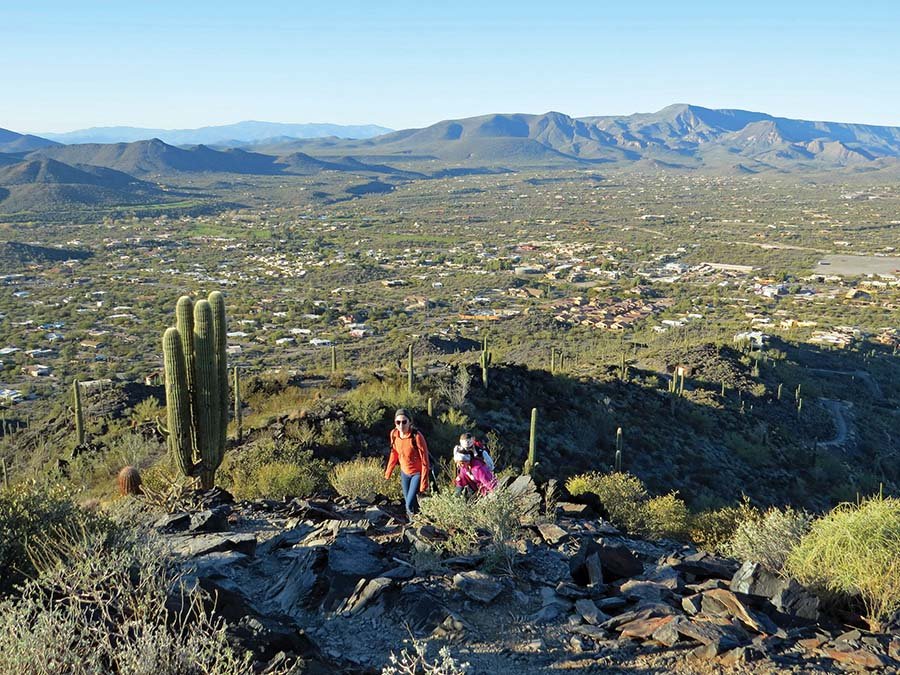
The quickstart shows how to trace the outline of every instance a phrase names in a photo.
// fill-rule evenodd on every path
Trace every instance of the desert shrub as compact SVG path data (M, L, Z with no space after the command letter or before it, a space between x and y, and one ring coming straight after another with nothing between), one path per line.
M521 525L520 515L522 511L520 500L505 489L499 488L492 493L467 500L448 490L420 499L420 518L448 535L448 540L436 543L436 548L451 555L464 555L487 550L488 564L511 568L514 552L511 547L519 532Z
M348 395L345 404L345 411L349 420L364 429L372 428L384 421L389 413L387 408L378 398L372 397L367 397L358 395L354 396Z
M370 457L360 457L353 460L336 464L329 473L328 479L335 491L342 496L353 498L363 498L373 495L381 494L391 499L402 499L399 479L395 476L390 480L384 480L385 465L382 460Z
M451 407L460 408L465 404L470 389L472 377L465 364L458 364L453 372L449 376L444 378L438 383L437 392L440 399L447 401Z
M381 670L381 675L411 675L419 673L424 673L430 675L464 675L471 672L471 666L466 662L460 663L453 658L448 646L441 647L436 658L432 659L428 655L429 643L413 638L412 643L412 649L404 648L398 656L391 652L388 664Z
M330 465L326 461L315 458L312 451L289 439L278 440L266 438L247 445L233 452L226 453L225 459L217 475L222 486L230 490L238 499L250 499L260 497L279 498L286 495L299 496L308 496L324 485ZM286 473L278 476L279 468L285 469Z
M116 492L115 477L124 466L134 466L140 469L147 467L165 453L165 446L154 438L147 438L140 434L128 431L112 437L107 443L107 447L95 452L83 453L69 463L68 475L72 477L68 481L73 489L79 489L94 497L107 496Z
M509 453L507 449L503 444L501 440L500 434L493 430L490 430L485 439L486 448L492 459L494 460L495 470L501 469L509 464Z
M65 534L39 547L35 556L40 572L25 584L19 597L0 602L0 672L93 674L114 673L121 675L201 675L205 673L228 675L250 672L250 657L237 655L227 642L224 624L207 615L198 591L180 588L180 579L169 558L156 547L131 535L108 536L84 530ZM170 597L181 597L184 610L173 615L166 606Z
M738 505L731 505L716 509L705 510L692 516L689 523L689 538L702 549L714 553L723 553L725 546L734 534L740 524L748 520L758 520L761 514L758 509L751 505L748 498L744 496Z
M135 404L131 412L131 417L132 425L136 427L146 423L151 423L162 416L164 411L164 407L160 405L160 401L155 396L151 396Z
M810 530L788 556L787 570L801 581L812 584L833 593L860 597L866 609L868 621L875 627L887 620L900 608L900 504L900 499L880 496L867 499L858 504L843 503L826 515L812 522Z
M346 424L343 420L335 419L327 419L322 422L319 434L319 440L323 446L330 449L339 450L343 450L349 448L349 441Z
M641 533L645 531L647 513L646 506L648 496L645 486L636 476L623 472L604 474L595 472L571 477L566 483L567 490L574 496L588 492L597 495L608 512L612 523L632 533Z
M687 532L688 526L689 514L685 503L674 492L667 495L651 498L645 505L645 530L647 535L655 539L664 537L678 539L684 537Z
M401 386L387 382L371 381L362 384L348 392L344 400L347 412L353 421L367 427L379 422L400 407L412 411L424 409L424 400L421 394L415 393L410 394L406 388L405 383Z
M738 524L732 536L723 546L723 553L743 561L751 561L761 563L773 571L779 572L783 569L790 551L798 544L804 534L808 531L811 518L809 514L789 508L783 510L771 508L759 517L747 518Z
M304 498L313 494L322 485L317 471L311 471L308 462L301 465L285 462L270 462L259 467L255 473L254 479L254 492L259 497L274 499L283 499L287 497L299 497Z
M97 512L82 510L72 500L67 490L57 485L46 485L28 482L0 490L0 570L4 571L0 577L0 594L9 591L14 585L36 573L31 551L46 541L80 531L95 532L105 535L115 530L113 523Z
M318 434L315 425L306 420L299 420L301 421L292 422L285 425L285 434L291 441L296 441L299 446L303 448L312 448L318 440Z
M654 538L670 537L682 538L688 531L689 514L686 505L674 492L667 495L651 498L641 480L635 476L624 472L603 473L591 472L572 476L566 482L566 488L572 496L588 493L596 495L608 512L612 523L632 533Z
M461 434L472 430L473 423L464 413L454 408L450 408L439 416L432 429L427 440L433 457L443 453L451 454L449 452L458 442Z
M254 414L251 418L245 420L248 426L256 426L250 422L254 419L264 419L294 414L306 408L310 402L310 395L308 391L295 386L286 386L286 388L270 393L264 391L250 392L245 391L244 396L247 405Z

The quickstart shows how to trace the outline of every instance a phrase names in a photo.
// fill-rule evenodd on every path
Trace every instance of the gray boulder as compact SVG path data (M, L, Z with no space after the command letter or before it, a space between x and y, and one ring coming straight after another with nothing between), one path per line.
M738 570L733 577L730 585L731 591L767 598L777 610L786 614L814 621L819 619L819 599L793 579L781 577L755 562L746 562Z

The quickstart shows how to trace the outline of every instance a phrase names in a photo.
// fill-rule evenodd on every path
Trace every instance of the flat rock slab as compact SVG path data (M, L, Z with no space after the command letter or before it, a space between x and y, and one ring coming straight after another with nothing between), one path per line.
M191 516L187 513L176 513L167 515L162 517L154 523L154 528L162 533L174 533L187 531L191 523Z
M381 545L364 535L355 533L342 532L336 537L334 543L328 548L328 568L333 574L371 578L377 576L386 569L386 564L381 557L382 549Z
M874 653L864 649L850 650L845 651L837 648L825 648L821 651L828 657L840 663L867 669L880 669L891 665L889 660L883 656Z
M325 583L323 574L327 561L327 550L323 548L307 548L299 551L285 573L279 578L273 580L270 592L270 598L285 614L290 614L293 609L310 603L320 596L321 587Z
M208 533L215 532L224 532L229 530L228 516L231 510L229 506L222 506L214 509L210 509L198 512L193 514L190 519L190 531L199 533L204 532Z
M492 577L482 572L473 570L456 574L453 578L453 583L454 587L460 590L468 597L474 600L485 604L489 603L493 600L501 593L503 586Z
M599 547L598 553L604 574L616 578L625 578L637 576L643 572L643 565L626 546L609 542L601 538L597 543Z
M702 593L701 612L706 615L732 617L736 619L755 632L771 635L778 631L778 626L766 615L751 609L733 592L722 589L713 589Z
M601 611L591 599L583 598L575 601L575 609L588 624L597 625L610 619L606 614Z
M174 544L173 548L175 552L191 557L196 557L212 553L228 551L235 551L251 555L255 553L257 542L255 534L235 534L226 535L208 534L199 534L184 538Z
M665 594L669 594L669 588L665 585L652 581L630 579L621 585L620 590L621 594L631 599L654 602L660 602Z
M557 505L557 513L566 516L574 518L589 518L594 516L595 512L589 505L569 502L559 502Z
M749 636L745 633L725 620L718 621L714 620L693 619L679 622L677 629L680 634L705 646L713 647L716 654L741 646L749 642Z
M746 562L735 572L729 588L735 592L768 598L776 608L783 613L812 621L819 620L819 599L792 579L785 579L769 571L758 563Z
M675 620L675 616L665 616L661 617L652 617L644 619L635 619L619 626L618 629L622 637L627 638L631 638L646 639L651 637L653 633Z
M680 559L675 559L671 565L677 571L685 574L689 574L699 579L722 579L731 580L738 568L738 564L732 560L717 557L705 552L699 552Z
M384 590L388 588L394 583L391 579L383 577L379 577L371 580L361 579L358 583L356 588L353 592L338 609L338 613L349 616L357 614L376 599Z
M551 523L542 523L537 526L537 528L543 540L550 546L554 546L564 539L568 535L567 531L555 524Z

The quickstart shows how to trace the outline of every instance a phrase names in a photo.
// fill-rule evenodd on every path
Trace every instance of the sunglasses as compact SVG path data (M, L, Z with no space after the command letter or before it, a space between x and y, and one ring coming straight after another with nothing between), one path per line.
M409 420L403 419L405 420L395 420L395 424L398 426L401 426L409 424Z

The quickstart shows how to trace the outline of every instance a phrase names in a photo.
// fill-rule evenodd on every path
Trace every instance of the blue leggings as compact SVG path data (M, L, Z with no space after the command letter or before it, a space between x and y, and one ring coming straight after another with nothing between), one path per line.
M407 514L417 513L418 509L418 501L417 496L421 480L421 474L417 474L407 475L401 470L400 474L401 478L401 487L405 502Z

